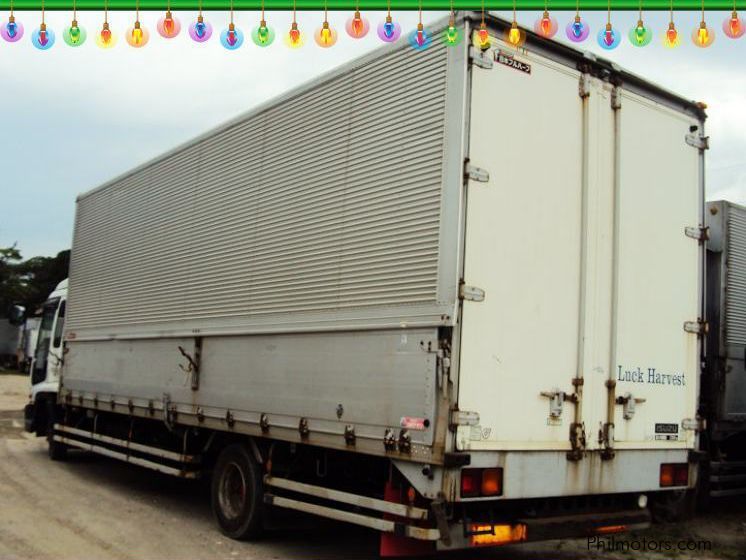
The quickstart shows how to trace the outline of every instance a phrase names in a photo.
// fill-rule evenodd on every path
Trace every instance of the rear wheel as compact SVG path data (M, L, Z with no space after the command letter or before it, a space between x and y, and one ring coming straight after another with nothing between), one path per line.
M262 533L263 501L263 489L260 466L245 445L235 444L223 449L217 460L212 477L211 493L212 511L221 530L226 536L236 539L255 539Z

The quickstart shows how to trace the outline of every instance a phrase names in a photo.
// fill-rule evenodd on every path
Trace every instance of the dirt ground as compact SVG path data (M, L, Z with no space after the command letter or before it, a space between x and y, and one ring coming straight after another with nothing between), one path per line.
M214 526L209 509L209 492L205 483L179 480L115 461L83 453L75 454L66 463L53 463L47 458L45 442L23 432L21 410L28 397L28 376L0 374L0 560L59 559L103 560L114 559L318 559L364 559L377 557L378 535L352 526L311 518L298 518L282 523L258 543L237 542L224 538ZM587 540L569 540L443 555L443 559L548 560L611 559L618 560L631 558L697 560L746 560L746 506L741 502L717 505L710 514L682 524L661 526L636 534L616 537L616 544L628 552L609 552L611 541L604 541L607 550L589 547ZM639 552L630 548L644 543L670 543L675 550L668 552ZM711 541L710 550L678 551L679 544L695 546L697 541Z

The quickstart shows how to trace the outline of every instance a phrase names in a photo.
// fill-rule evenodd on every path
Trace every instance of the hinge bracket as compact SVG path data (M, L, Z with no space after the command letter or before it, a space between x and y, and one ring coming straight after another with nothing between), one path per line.
M683 326L684 330L689 333L696 334L700 336L706 335L709 329L709 326L706 320L699 318L695 321L686 321Z
M580 76L579 85L579 95L581 98L585 98L589 97L591 92L590 81L590 74L586 73L582 73Z
M449 425L453 430L459 426L475 426L479 424L480 418L479 414L476 412L456 410L451 410L450 414Z
M490 58L487 51L483 52L472 46L469 49L469 58L473 64L480 68L487 69L492 69L494 65L494 61Z
M685 227L685 236L698 240L701 244L709 239L709 227L705 226L691 226L689 227Z
M485 291L477 287L473 286L469 286L462 283L459 289L459 299L467 301L482 302L485 298Z
M704 431L706 428L706 419L699 417L695 418L690 418L682 420L681 426L683 431L696 431L694 432Z
M465 177L473 181L485 183L489 181L489 174L486 170L473 165L468 162L465 165Z
M621 88L617 86L612 89L610 99L611 108L614 110L619 110L622 106L622 101Z
M697 129L685 135L685 141L688 145L696 148L701 150L705 150L709 149L709 137L701 134Z

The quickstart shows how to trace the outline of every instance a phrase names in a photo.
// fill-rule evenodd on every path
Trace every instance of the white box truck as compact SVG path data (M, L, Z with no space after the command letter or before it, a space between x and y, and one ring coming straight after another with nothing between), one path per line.
M704 107L670 93L600 58L527 33L526 45L516 51L501 40L510 24L489 16L490 49L479 50L468 40L449 48L437 40L421 53L403 43L375 52L274 100L82 196L77 201L61 382L49 450L59 459L71 445L179 476L212 475L212 504L220 529L235 538L256 536L268 507L290 508L381 530L386 554L402 552L413 539L442 550L572 536L605 535L649 524L651 507L667 507L696 483L697 403L702 321ZM468 39L482 18L468 12L457 19Z

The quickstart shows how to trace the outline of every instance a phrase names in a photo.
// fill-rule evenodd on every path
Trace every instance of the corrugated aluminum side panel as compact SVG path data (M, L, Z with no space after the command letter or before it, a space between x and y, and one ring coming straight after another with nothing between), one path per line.
M438 297L439 234L445 141L446 48L439 46L420 52L400 48L249 116L79 199L74 240L68 331L77 336L104 331L109 335L138 324L138 330L163 333L172 328L198 328L206 322L230 319L234 327L272 316L305 313L398 306L435 307Z
M727 255L725 305L725 345L746 345L746 208L728 205L727 234Z

